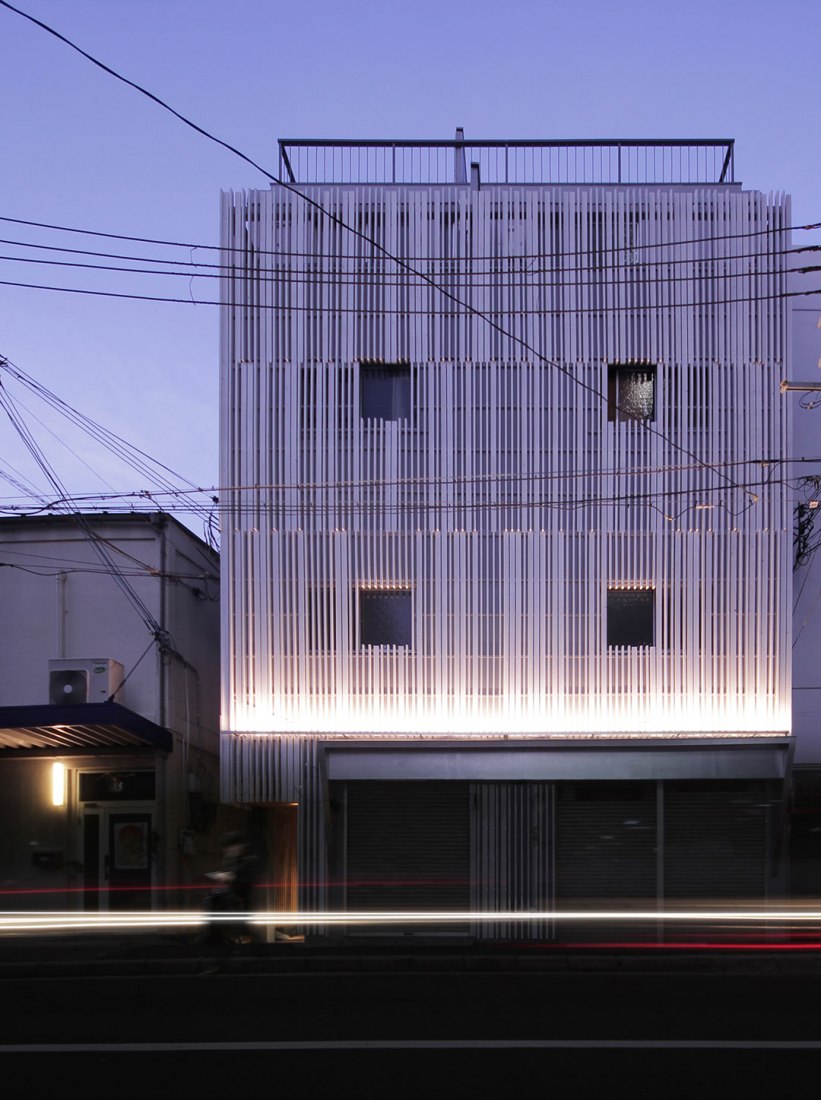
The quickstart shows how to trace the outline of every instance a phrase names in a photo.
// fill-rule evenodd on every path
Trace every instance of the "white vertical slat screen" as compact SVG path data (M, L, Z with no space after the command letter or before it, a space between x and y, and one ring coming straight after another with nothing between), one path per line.
M223 729L239 734L408 737L746 735L789 730L789 514L776 467L763 463L785 455L785 412L778 393L786 356L784 256L789 203L731 187L486 187L434 185L429 187L316 185L310 197L423 272L466 304L459 306L284 190L224 194L222 211L224 255L222 338L222 470L225 573ZM411 592L412 645L361 647L358 642L357 591L377 588ZM359 413L361 363L409 364L413 398L408 420L364 420ZM612 586L655 591L653 646L607 648L606 595ZM650 422L608 419L608 368L634 364L655 370L655 418Z

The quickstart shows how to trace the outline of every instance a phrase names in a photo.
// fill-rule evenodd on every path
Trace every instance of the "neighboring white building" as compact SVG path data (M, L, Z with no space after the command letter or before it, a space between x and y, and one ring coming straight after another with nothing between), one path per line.
M821 893L821 659L821 562L818 555L821 537L821 393L810 388L821 382L821 293L810 294L821 282L813 252L794 252L791 264L816 266L815 272L791 275L793 341L790 368L785 379L797 388L781 397L790 406L793 417L792 443L788 454L794 461L783 469L795 508L793 628L793 733L796 742L791 781L790 889L792 894L816 897ZM803 248L811 241L805 236L794 244Z
M0 774L3 813L0 834L0 888L3 906L114 908L174 904L187 900L184 889L217 860L218 761L219 561L217 553L170 516L160 514L95 514L0 518ZM55 777L61 784L55 806L51 787Z
M222 421L224 599L223 616L222 791L227 801L296 804L298 852L277 855L282 864L297 860L302 906L393 907L424 905L491 910L540 908L586 897L777 896L783 888L782 825L790 753L791 515L785 492L766 461L786 452L787 408L778 390L788 357L788 305L783 296L790 202L734 183L732 142L465 142L459 132L454 142L279 142L286 187L223 195L223 230Z

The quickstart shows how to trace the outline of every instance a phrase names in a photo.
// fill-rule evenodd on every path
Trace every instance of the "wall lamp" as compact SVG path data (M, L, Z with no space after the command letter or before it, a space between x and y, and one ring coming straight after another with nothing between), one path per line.
M60 762L54 762L52 765L51 786L52 790L52 805L56 807L64 806L66 802L66 772L65 765Z

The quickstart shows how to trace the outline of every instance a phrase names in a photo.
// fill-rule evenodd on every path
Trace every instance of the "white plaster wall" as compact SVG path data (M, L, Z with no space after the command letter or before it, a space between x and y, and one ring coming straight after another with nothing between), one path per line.
M94 531L106 540L115 562L155 620L167 629L175 655L162 657L150 629L111 576L106 573L87 535L71 523L31 523L23 519L0 523L0 604L4 626L0 636L0 705L31 705L48 703L48 662L55 658L110 658L121 663L127 678L117 702L181 734L194 736L197 717L208 749L214 752L218 717L219 590L217 557L175 523L166 524L165 535L146 520L94 524Z
M48 704L48 660L55 658L111 658L123 664L126 673L134 666L152 639L148 630L111 577L107 576L85 533L67 525L28 524L23 520L16 526L12 521L0 526L0 606L3 610L2 655L0 662L0 704L5 705ZM134 530L104 528L99 532L115 542L122 554L114 554L122 569L130 575L138 569L133 559L158 572L160 568L159 543L154 530L141 522ZM159 659L155 651L147 656L124 687L118 701L155 722L160 720ZM129 582L155 616L160 616L160 583L153 577L128 575Z

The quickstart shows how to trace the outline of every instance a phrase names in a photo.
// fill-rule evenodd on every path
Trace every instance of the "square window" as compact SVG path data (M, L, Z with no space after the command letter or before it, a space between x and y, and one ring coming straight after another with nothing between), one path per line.
M610 588L607 593L607 647L628 647L651 646L655 645L655 590L651 588L637 589L622 589Z
M652 365L621 365L615 364L608 367L608 421L618 421L655 420L656 381L656 367Z
M410 590L359 590L359 642L361 647L388 645L410 647L412 642L412 600Z
M360 363L360 411L362 419L371 419L395 421L410 418L411 408L411 371L409 365Z

